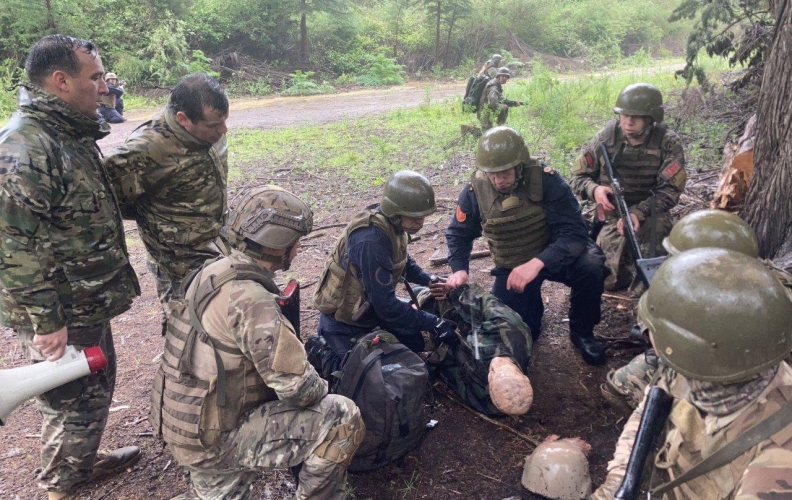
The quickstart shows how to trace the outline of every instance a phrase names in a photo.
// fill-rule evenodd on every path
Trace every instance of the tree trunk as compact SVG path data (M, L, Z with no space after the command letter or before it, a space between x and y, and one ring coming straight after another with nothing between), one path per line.
M436 21L436 30L435 45L434 64L439 64L440 38L441 18L442 2L441 0L437 0Z
M767 258L774 258L787 240L792 239L792 154L792 0L773 0L777 21L774 36L765 68L759 96L755 152L755 171L749 188L743 216L755 231L759 242L760 256Z
M54 18L52 7L51 0L45 0L47 16L46 28L53 33L57 33L57 27Z
M300 3L301 12L300 25L300 53L299 57L301 63L305 64L308 59L308 46L307 23L306 0L301 0Z
M448 64L448 54L450 45L450 41L455 23L457 14L458 5L454 5L454 9L450 20L447 34L447 38L445 46L443 53L443 59L445 64Z

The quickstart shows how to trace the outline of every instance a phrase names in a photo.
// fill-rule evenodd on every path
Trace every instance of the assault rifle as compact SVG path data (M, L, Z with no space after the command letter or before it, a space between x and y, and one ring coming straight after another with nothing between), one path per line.
M671 410L673 398L659 387L655 386L650 389L646 400L640 423L627 466L625 476L620 487L617 491L614 498L618 500L638 500L640 492L643 474L647 459L654 448L655 441L662 431Z
M283 315L291 324L299 338L300 332L300 289L299 282L292 278L286 285L281 295L278 296L277 301Z
M618 215L623 223L624 235L627 241L631 254L636 265L638 275L642 282L648 287L659 266L668 258L665 256L643 259L637 235L633 226L628 207L624 197L623 188L614 173L611 159L604 144L600 144L600 149L604 159L606 173L611 183L611 188L613 192L613 202L617 209Z

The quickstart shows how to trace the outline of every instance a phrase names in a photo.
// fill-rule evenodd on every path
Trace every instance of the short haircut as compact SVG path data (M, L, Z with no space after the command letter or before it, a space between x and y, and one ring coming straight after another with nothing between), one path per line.
M97 48L91 41L80 39L65 35L56 34L47 36L38 41L31 49L26 59L25 66L28 79L34 84L42 86L50 75L54 72L60 70L74 77L78 76L82 68L76 50L81 50L95 58L97 54Z
M217 81L206 74L200 73L186 76L179 81L171 93L168 106L175 113L181 111L194 123L204 119L203 110L205 106L217 111L222 115L228 114L229 102L224 90Z

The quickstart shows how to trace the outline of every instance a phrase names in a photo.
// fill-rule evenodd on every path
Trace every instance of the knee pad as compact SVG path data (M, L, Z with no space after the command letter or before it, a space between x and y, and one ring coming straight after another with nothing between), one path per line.
M338 424L331 429L322 443L314 450L313 455L326 460L348 466L352 459L355 452L362 442L365 435L365 425L359 410L350 399L338 397L338 404L346 406L341 412L343 416Z

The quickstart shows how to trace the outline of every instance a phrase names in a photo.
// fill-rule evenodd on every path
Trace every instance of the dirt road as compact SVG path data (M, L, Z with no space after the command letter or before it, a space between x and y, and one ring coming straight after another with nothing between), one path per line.
M227 124L229 129L244 128L257 128L266 129L278 127L312 124L319 124L356 118L400 108L416 107L420 104L454 97L464 93L464 85L460 83L439 84L435 82L423 83L419 82L385 89L359 90L345 93L311 96L279 97L260 99L232 100ZM111 135L98 142L105 152L123 143L130 133L159 109L145 109L127 113L128 122L113 125Z

